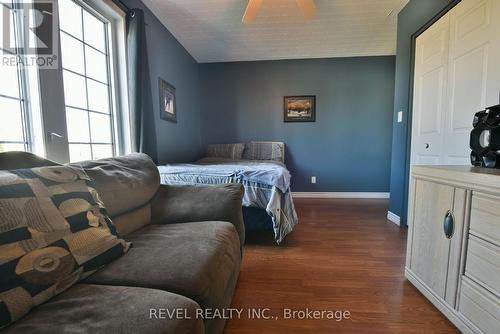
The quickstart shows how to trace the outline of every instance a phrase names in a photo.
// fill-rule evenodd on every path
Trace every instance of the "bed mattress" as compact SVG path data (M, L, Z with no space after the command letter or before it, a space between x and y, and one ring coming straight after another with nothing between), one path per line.
M277 243L281 243L286 235L292 231L298 220L290 190L290 174L283 163L275 161L233 160L218 158L204 158L193 164L170 164L163 166L158 166L162 184L206 184L241 183L245 189L243 201L243 206L264 209L271 218L273 225L274 238Z

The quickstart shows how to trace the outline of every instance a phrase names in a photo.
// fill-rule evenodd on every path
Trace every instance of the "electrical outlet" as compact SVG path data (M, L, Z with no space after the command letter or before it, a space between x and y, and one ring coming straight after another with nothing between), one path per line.
M399 111L397 115L397 122L400 123L403 121L403 111Z
M316 184L316 176L312 176L311 178L311 182L312 184Z

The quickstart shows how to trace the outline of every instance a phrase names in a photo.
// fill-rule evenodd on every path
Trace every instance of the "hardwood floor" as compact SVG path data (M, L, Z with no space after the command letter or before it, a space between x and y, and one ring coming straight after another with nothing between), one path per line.
M268 236L248 236L239 280L232 307L244 309L241 318L234 318L228 321L225 333L352 333L457 333L457 329L404 278L406 231L386 220L388 200L302 199L296 199L295 203L300 222L282 245L276 247ZM314 320L284 319L284 308L298 310L346 310L350 312L350 319L339 321L331 319ZM249 319L246 312L250 308L270 308L264 315L272 315L277 319Z

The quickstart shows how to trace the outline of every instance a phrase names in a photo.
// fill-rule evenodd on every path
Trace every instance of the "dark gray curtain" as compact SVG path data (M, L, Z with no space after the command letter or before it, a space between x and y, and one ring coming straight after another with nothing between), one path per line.
M132 143L132 151L146 153L157 163L158 158L154 111L152 97L151 83L149 69L144 12L140 9L133 9L128 11L127 18L127 50L128 90L129 101Z

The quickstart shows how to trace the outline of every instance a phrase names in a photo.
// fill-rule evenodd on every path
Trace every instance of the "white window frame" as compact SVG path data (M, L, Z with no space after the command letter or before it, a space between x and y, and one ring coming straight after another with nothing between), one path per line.
M23 131L23 142L0 141L0 143L23 145L25 151L34 153L43 156L45 155L45 147L43 138L42 121L42 117L40 109L40 98L39 91L31 92L32 85L38 85L36 68L28 68L19 64L17 66L17 77L19 93L19 97L15 97L4 95L0 92L1 97L18 101L21 107L21 115ZM13 10L15 22L13 25L15 27L14 34L16 41L16 53L11 53L6 50L0 51L3 53L21 56L19 49L28 49L28 36L24 36L24 29L20 28L19 25L24 25L25 18L17 3L13 1L9 3L0 3L1 8L0 13L3 7Z
M109 62L109 83L111 90L111 110L113 129L114 155L128 154L131 150L127 87L125 25L125 13L110 0L73 0L79 5L105 19L108 23ZM39 69L40 92L44 122L46 157L57 162L65 163L70 161L68 138L66 123L66 114L64 94L62 62L59 56L57 69ZM56 1L54 1L57 20L57 28L59 32L59 14ZM59 55L62 55L59 42Z

